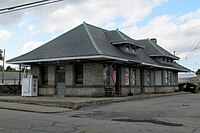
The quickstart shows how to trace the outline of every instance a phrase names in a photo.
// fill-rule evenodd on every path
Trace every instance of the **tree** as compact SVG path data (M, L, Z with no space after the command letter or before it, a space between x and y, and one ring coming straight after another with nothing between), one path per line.
M0 60L3 60L3 51L4 50L0 49Z
M199 68L196 72L196 75L200 76L200 70Z
M6 71L9 72L16 72L17 70L16 69L11 67L12 66L7 66Z

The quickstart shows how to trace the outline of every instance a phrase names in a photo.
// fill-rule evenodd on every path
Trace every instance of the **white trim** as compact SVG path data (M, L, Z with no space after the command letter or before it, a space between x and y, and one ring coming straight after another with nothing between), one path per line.
M125 61L129 61L129 60L121 58L109 56L98 55L94 56L84 56L72 57L58 58L44 59L33 60L21 61L12 61L7 63L14 64L21 64L26 63L41 62L45 62L56 61L67 60L82 59L90 59L101 58L105 58L118 60Z
M177 60L181 59L179 57L166 55L161 54L159 55L150 55L148 56L155 57L169 57Z
M100 58L111 59L118 60L122 61L131 62L139 63L143 65L151 66L159 68L163 68L175 70L180 70L180 69L172 67L169 67L158 65L148 63L133 61L135 60L130 60L122 58L115 57L104 55L96 55L94 56L83 56L73 57L59 58L43 59L35 60L21 61L9 62L7 63L14 64L21 64L26 63L41 62L46 62L55 61L68 60L83 59L96 59Z
M142 61L142 65L153 66L153 67L162 68L170 69L175 70L180 70L180 69L172 67L169 67L158 65L147 63L143 63Z

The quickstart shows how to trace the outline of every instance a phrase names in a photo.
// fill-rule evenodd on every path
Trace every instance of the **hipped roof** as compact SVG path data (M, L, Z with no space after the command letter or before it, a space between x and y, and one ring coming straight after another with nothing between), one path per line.
M180 71L188 71L183 67L175 63L170 64L172 65L164 65L158 62L149 56L149 51L153 52L151 53L157 52L152 49L152 46L147 45L152 45L151 43L147 44L144 39L144 41L137 41L129 37L120 31L118 30L110 31L88 24L84 22L84 23L65 33L52 40L41 46L28 53L22 55L7 61L7 63L18 64L29 64L39 62L61 61L77 59L111 59L120 60L125 62L129 62L138 63L144 65L162 68L174 69ZM137 54L130 54L123 51L117 46L118 42L134 45L138 48ZM162 48L159 45L158 47Z

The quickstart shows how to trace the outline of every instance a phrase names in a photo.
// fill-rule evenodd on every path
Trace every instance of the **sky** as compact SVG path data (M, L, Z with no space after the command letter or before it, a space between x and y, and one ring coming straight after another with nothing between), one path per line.
M108 30L113 30L118 29L134 39L139 39L156 38L159 45L173 54L175 53L180 59L178 63L194 71L200 69L200 0L63 0L63 1L52 4L41 6L4 14L0 14L0 49L5 49L6 53L6 60L10 59L28 52L40 46L58 36L85 22ZM39 0L0 0L0 9L35 1ZM11 64L6 64L7 66Z

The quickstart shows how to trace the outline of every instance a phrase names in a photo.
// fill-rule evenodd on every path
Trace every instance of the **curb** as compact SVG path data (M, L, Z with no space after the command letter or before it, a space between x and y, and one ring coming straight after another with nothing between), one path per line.
M22 106L26 104L26 105L33 106L38 106L38 108L41 108L38 112L44 113L48 113L49 111L51 114L50 108L54 108L53 107L62 109L66 109L68 108L69 110L72 109L76 110L82 107L97 105L113 103L120 102L136 100L152 98L161 97L172 96L176 95L191 94L187 92L177 92L175 93L155 94L150 94L138 95L123 97L112 97L108 98L108 97L104 99L100 99L96 98L94 101L94 99L86 101L72 101L74 102L68 101L69 102L64 101L40 100L19 99L0 99L1 102L5 102L15 104L21 104ZM39 111L42 110L42 106L43 108L48 107L49 107L48 111L43 111ZM29 111L32 112L37 112L37 109L36 111L30 109ZM17 108L17 110L20 110L20 108ZM1 105L0 108L3 108ZM11 108L12 107L8 108L11 109Z
M19 111L33 112L38 113L57 113L70 111L73 109L64 108L54 107L42 106L36 105L24 104L20 103L6 102L0 102L0 109L18 110Z

